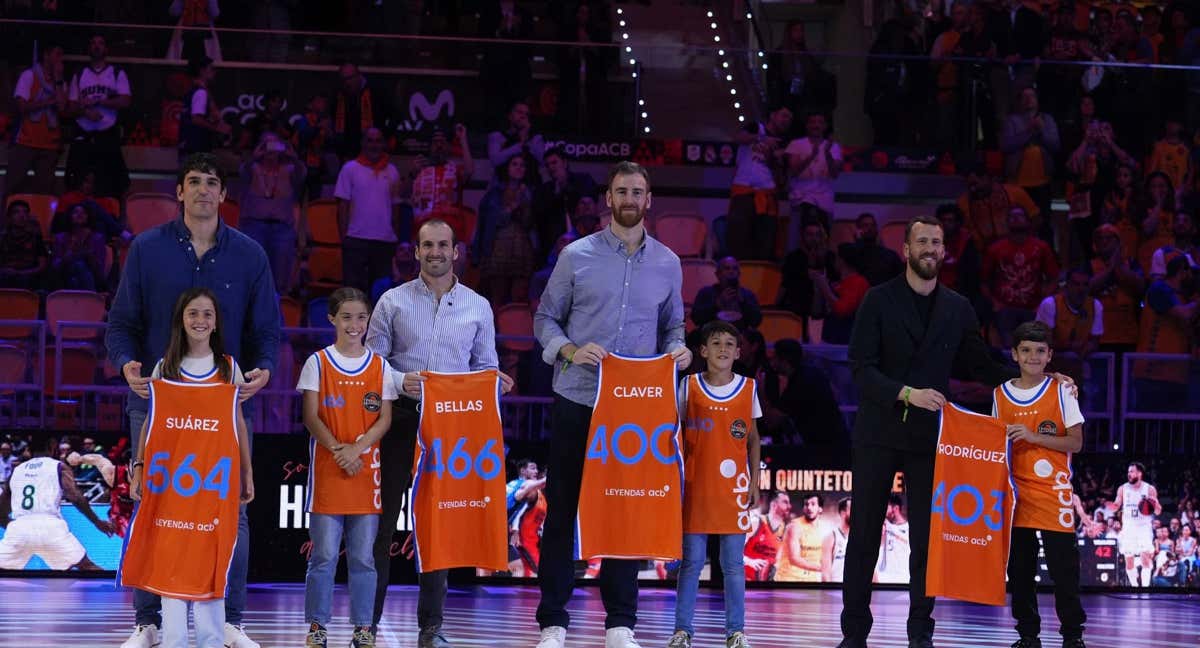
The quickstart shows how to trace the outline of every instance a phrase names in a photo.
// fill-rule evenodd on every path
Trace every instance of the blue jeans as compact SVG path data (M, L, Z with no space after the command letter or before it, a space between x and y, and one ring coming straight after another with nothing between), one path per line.
M297 255L297 235L293 224L280 221L272 221L247 218L242 218L239 224L239 229L262 246L268 258L276 290L280 294L288 294Z
M305 622L329 626L332 591L344 531L350 595L350 621L355 626L370 626L374 604L376 577L373 555L373 545L378 530L379 514L339 515L312 513L310 519L311 550L306 573L305 604Z
M740 534L719 534L721 568L724 578L725 622L726 636L744 630L745 573L743 563L745 536ZM693 621L700 574L706 558L707 534L683 534L683 558L677 579L677 595L675 617L675 631L684 630L690 635L694 635Z
M247 595L246 590L249 555L249 531L246 505L239 507L238 536L228 576L225 603L225 623L241 626ZM140 625L162 626L160 597L150 592L134 589L133 596L133 603L135 610L135 624ZM129 410L130 428L135 445L147 415L147 411ZM247 431L250 436L252 431L247 420Z

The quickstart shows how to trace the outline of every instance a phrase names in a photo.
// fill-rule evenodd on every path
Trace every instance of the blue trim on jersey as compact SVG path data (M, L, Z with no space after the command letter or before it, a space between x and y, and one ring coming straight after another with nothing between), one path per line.
M722 398L715 395L709 388L709 386L700 374L697 374L697 380L702 390L708 398L718 402L725 402L733 399L740 393L746 382L746 377L736 374L734 374L739 381L737 385L730 394L731 395Z
M1017 398L1009 391L1008 387L1009 383L1005 382L1001 386L1002 391L1009 400L1015 404L1021 406L1027 406L1039 400L1045 393L1052 379L1047 376L1033 397L1027 400L1021 400Z
M179 369L181 375L187 380L198 382L202 382L206 381L216 374L218 370L215 362L213 368L203 375L192 374L183 369L181 365Z
M427 448L424 443L421 434L424 416L424 382L418 383L421 391L418 414L418 425L416 437L416 441L419 451L411 489L411 500L409 506L410 525L413 542L415 569L418 574L423 573L420 543L417 531L417 516L415 503L419 500L421 481L427 459Z
M310 460L308 474L306 481L305 511L311 513L315 480L314 476L315 472L314 468L315 464L316 442L315 437L310 437L309 444L309 456Z
M368 367L374 354L368 349L361 366L355 369L347 369L339 365L326 347L319 352L324 354L326 358L337 371L349 376L354 376L363 373Z

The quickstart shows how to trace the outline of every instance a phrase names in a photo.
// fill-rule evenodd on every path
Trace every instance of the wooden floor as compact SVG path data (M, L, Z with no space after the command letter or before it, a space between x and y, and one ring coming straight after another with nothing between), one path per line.
M118 647L128 634L133 619L129 593L115 589L110 581L55 579L0 579L0 646L30 648L43 646ZM1184 595L1086 595L1083 603L1090 617L1085 638L1090 647L1110 648L1144 646L1164 648L1195 648L1200 645L1200 594ZM464 589L452 588L448 597L445 633L456 647L533 648L538 632L533 614L539 598L536 588L479 586ZM840 592L828 590L753 590L747 593L746 632L756 648L834 646L839 642ZM247 632L266 648L303 646L303 585L251 585L246 620ZM936 645L943 648L975 648L1009 646L1016 638L1007 610L943 601L937 607ZM672 631L674 593L670 590L642 589L637 636L643 648L662 647ZM416 591L414 587L392 587L378 641L380 647L410 647L416 644L414 622ZM579 648L603 646L603 612L597 588L579 588L571 606L572 624L566 645ZM874 595L876 622L870 645L881 647L905 646L904 625L908 595L889 590ZM697 611L697 648L723 646L720 592L702 591ZM348 597L341 587L336 592L330 646L346 646L350 633L346 623ZM1043 595L1044 640L1047 648L1059 645L1051 599Z

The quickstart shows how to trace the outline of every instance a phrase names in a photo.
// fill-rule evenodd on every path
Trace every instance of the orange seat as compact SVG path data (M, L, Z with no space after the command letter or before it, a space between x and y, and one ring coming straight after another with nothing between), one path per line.
M802 318L789 311L767 309L762 311L763 319L758 329L767 343L772 344L783 339L803 340L804 322Z
M691 306L686 306L684 311L685 327L685 335L689 335L698 328L697 327L690 316L692 311Z
M907 222L895 221L884 225L880 231L879 237L879 241L882 246L892 250L903 259L903 245L905 242L905 231L907 226Z
M336 199L319 199L309 203L306 209L307 235L309 244L341 246L341 237L337 221L338 205Z
M343 283L342 251L340 247L317 246L311 250L308 260L308 270L309 288L316 294L327 294L341 287Z
M58 290L46 297L46 316L51 334L60 340L94 340L100 337L100 328L69 328L63 329L60 336L59 321L103 322L106 310L105 299L101 294L92 291L72 290Z
M162 224L172 221L178 216L180 208L179 203L174 195L162 193L138 193L127 197L126 204L127 224L131 232L136 235Z
M668 213L658 217L655 223L656 237L680 257L698 257L703 254L708 232L707 223L700 215L689 213Z
M58 197L46 194L34 194L22 193L10 195L7 199L5 206L6 211L9 204L17 200L23 200L30 205L31 214L35 216L41 226L43 237L48 240L50 236L51 223L58 206Z
M781 270L777 264L766 261L741 261L740 266L740 284L754 293L760 305L772 305L777 303L782 280Z
M698 292L704 287L716 284L716 265L711 261L700 259L682 259L681 263L682 269L682 299L685 304L692 304Z
M532 314L528 303L510 303L496 310L496 335L513 336L522 336L532 338L534 334ZM499 343L500 346L507 350L519 352L531 351L534 347L534 340L506 340Z
M92 349L77 346L61 347L61 370L56 370L56 348L47 347L40 368L43 379L43 392L56 398L77 396L83 393L80 387L91 387L96 385L96 372L99 366L96 354Z
M454 232L456 242L463 242L468 244L472 241L477 224L478 216L475 210L459 205L450 205L438 209L414 220L411 232L411 241L416 242L418 238L418 232L421 226L430 219L437 218L443 220L449 224Z
M302 315L303 307L297 299L289 296L284 296L280 298L280 308L285 327L297 328L302 326Z
M40 302L38 294L32 291L20 289L0 289L0 319L19 320L38 320ZM0 339L26 338L34 334L34 327L12 326L2 326L0 330Z
M847 221L834 221L832 225L832 231L829 236L831 248L835 248L842 243L852 243L856 240L857 232L857 224L853 221Z
M0 392L11 392L13 386L28 383L27 373L28 365L28 356L25 350L14 345L0 345Z
M237 228L240 220L240 208L238 202L234 199L228 197L219 205L218 212L220 217L225 223L229 227Z

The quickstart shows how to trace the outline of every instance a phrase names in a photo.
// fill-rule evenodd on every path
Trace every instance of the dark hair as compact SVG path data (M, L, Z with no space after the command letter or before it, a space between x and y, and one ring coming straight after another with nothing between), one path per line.
M1136 461L1131 461L1128 465L1129 467L1133 467L1137 468L1139 472L1144 473L1146 472L1145 466L1142 462Z
M903 507L905 504L904 496L900 493L893 492L888 495L888 506L894 506Z
M1148 206L1150 198L1149 191L1150 184L1155 178L1160 178L1167 184L1167 193L1164 199L1163 208L1169 211L1175 211L1175 188L1173 182L1167 174L1161 171L1155 171L1146 176L1144 182L1145 195Z
M942 223L938 218L926 215L919 215L910 219L905 226L905 243L909 243L912 231L917 224L937 227L944 230Z
M1072 275L1078 274L1082 274L1090 279L1093 275L1091 268L1087 265L1077 265L1068 268L1064 276L1064 280L1069 280Z
M615 178L620 175L639 175L645 180L648 193L650 189L650 180L648 172L644 167L633 161L621 161L614 164L610 169L606 185L607 189L611 191L612 185Z
M182 187L187 174L192 171L209 174L216 176L223 189L225 188L225 176L220 167L216 156L210 153L204 152L190 154L184 161L177 174L177 186Z
M940 221L945 215L955 215L960 223L964 220L964 215L962 209L957 206L959 205L952 203L943 203L936 208L935 213L935 217Z
M13 208L19 206L24 207L27 212L32 212L31 204L22 199L15 199L10 201L5 211L6 215L11 215Z
M855 218L855 223L857 223L865 218L869 218L878 224L878 220L873 213L868 211L859 213Z
M533 459L526 457L517 461L515 465L518 471L519 471L527 466L532 463L536 463Z
M543 157L543 163L547 157L556 156L565 162L569 162L571 158L568 155L563 146L552 146L544 150Z
M816 498L818 502L818 505L823 507L824 503L823 496L819 493L814 491L812 492L806 492L802 493L801 501L806 503L808 499Z
M1178 255L1166 263L1166 278L1173 278L1179 275L1184 270L1190 268L1190 263L1187 257L1183 255Z
M861 257L858 246L853 243L843 243L838 245L837 250L837 256L848 266L857 273L862 274L862 268Z
M457 234L451 224L444 220L439 218L431 218L420 225L417 232L417 244L419 247L420 241L420 232L427 227L440 225L445 226L451 230L451 243L452 247L457 245Z
M1050 344L1052 336L1052 332L1051 328L1041 321L1033 320L1018 325L1014 330L1012 336L1012 349L1017 349L1021 342L1029 342Z
M200 55L200 56L193 58L188 61L187 70L189 77L195 78L199 76L203 69L213 64L214 60L206 55Z
M348 302L360 302L367 306L370 311L370 303L365 293L359 289L352 287L343 287L334 291L328 298L328 313L330 317L335 317L342 305Z
M852 499L851 497L844 497L839 499L837 503L837 511L840 513L845 512L846 509L850 507Z
M42 59L46 58L53 50L57 49L62 50L64 49L61 43L54 41L44 41L39 44L39 58Z
M714 320L705 324L700 331L700 339L703 344L707 344L713 337L723 333L728 334L734 337L738 346L740 346L741 342L739 331L734 326L727 322L722 320Z
M801 366L803 358L803 347L799 341L791 338L787 338L776 341L774 345L774 356L787 362L796 370Z
M209 344L218 373L222 381L228 383L233 381L232 364L224 352L224 347L221 335L222 329L221 313L215 294L207 288L198 287L187 290L180 294L175 305L171 322L171 333L162 362L161 375L165 379L177 380L181 379L181 362L189 350L183 319L187 304L200 297L208 298L213 303L215 314L215 325L209 339Z

